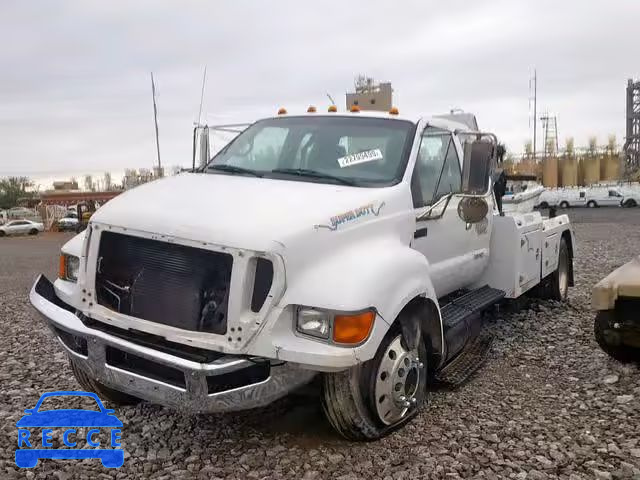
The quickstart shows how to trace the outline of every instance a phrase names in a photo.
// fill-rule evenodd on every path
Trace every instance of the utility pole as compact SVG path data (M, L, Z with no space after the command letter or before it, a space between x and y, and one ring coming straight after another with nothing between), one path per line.
M155 134L157 150L158 172L162 171L160 155L159 138L158 125L157 116L156 95L154 77L151 71L151 82L152 88L153 106L154 114L155 130Z

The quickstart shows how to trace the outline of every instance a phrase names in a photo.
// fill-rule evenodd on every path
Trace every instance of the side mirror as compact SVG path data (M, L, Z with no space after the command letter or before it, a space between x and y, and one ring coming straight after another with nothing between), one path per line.
M494 145L492 142L480 140L466 142L464 145L464 154L462 178L462 186L461 193L467 195L487 195L489 187L489 178L492 166L492 160L494 152Z
M472 224L478 223L485 219L489 211L488 204L485 198L481 197L463 197L458 204L458 215L465 223Z

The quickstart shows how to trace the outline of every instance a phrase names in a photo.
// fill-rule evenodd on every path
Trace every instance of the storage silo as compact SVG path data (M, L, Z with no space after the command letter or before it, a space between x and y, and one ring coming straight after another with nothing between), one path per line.
M578 186L578 163L576 158L572 155L565 155L560 162L560 182L562 186Z
M544 159L542 163L542 168L543 186L550 188L555 188L559 186L558 163L558 158L554 156L549 156Z

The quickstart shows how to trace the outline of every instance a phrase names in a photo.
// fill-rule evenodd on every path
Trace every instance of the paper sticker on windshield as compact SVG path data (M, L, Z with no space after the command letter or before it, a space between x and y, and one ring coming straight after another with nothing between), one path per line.
M340 168L343 168L359 164L383 159L383 155L380 149L374 149L365 151L354 154L349 155L336 159L339 164Z

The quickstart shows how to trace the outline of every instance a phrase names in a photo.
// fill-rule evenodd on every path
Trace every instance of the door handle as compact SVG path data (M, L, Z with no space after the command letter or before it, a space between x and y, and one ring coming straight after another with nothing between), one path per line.
M417 238L426 237L428 233L428 228L426 227L425 227L417 229L414 233L414 238Z

